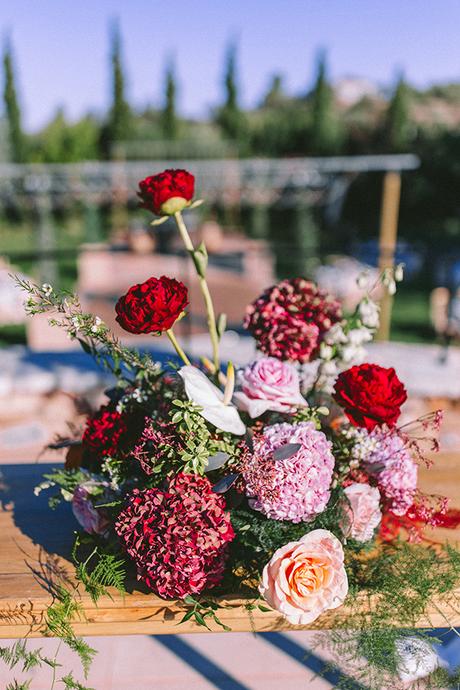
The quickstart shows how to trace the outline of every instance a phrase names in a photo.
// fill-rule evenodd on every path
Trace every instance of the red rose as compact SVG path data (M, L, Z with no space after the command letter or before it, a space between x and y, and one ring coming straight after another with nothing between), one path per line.
M177 169L169 169L156 175L150 176L139 182L139 190L138 195L141 200L141 207L145 208L158 215L172 215L177 212L188 206L193 197L194 191L194 176L185 170Z
M375 427L385 424L393 427L400 415L400 406L407 400L407 394L404 386L398 378L393 368L386 368L373 364L363 364L358 366L354 366L339 375L335 384L334 399L344 409L345 413L353 425L371 430Z
M116 320L122 328L131 333L139 334L165 331L170 329L188 304L188 291L184 284L174 279L163 276L159 279L152 277L143 283L132 286L124 296L120 297L115 307L117 314Z

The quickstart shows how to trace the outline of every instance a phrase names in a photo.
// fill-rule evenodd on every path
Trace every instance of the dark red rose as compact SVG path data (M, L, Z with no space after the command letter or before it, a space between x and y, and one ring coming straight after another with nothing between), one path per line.
M93 415L88 417L82 440L83 449L91 458L103 460L106 456L116 456L119 449L128 433L128 427L124 418L120 413L115 410L110 410L107 406L103 406Z
M165 331L170 329L188 304L188 290L182 282L163 276L159 279L152 277L143 283L132 286L124 296L120 297L115 307L117 315L116 319L122 328L131 333L142 334Z
M338 375L334 391L334 399L344 409L345 413L353 425L371 430L375 427L385 424L390 427L394 426L400 415L400 406L407 400L407 394L404 386L398 378L393 368L386 368L373 364L363 364L358 366L354 366Z
M141 200L140 206L158 215L170 215L188 206L193 197L195 177L185 170L179 169L168 169L161 173L146 178L139 182L139 190L138 195Z

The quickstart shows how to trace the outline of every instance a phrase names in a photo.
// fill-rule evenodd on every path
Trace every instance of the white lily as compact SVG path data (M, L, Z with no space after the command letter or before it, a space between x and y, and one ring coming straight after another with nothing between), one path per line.
M246 428L239 415L235 406L227 402L222 391L214 385L202 371L193 366L183 366L178 372L184 382L185 392L190 400L202 408L201 415L209 422L221 430L238 435L242 435L246 433Z

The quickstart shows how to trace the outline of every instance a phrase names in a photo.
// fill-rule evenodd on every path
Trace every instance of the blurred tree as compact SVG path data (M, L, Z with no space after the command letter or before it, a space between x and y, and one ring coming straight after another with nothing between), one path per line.
M117 142L125 140L129 138L132 121L132 114L128 103L125 97L125 80L122 62L122 42L118 22L114 21L111 25L110 30L110 43L111 45L110 56L112 75L112 104L109 113L108 120L101 131L100 142L101 153L104 158L109 158L113 156L114 150L113 144Z
M17 92L16 88L11 44L8 38L5 43L3 56L4 78L4 102L7 119L10 154L11 159L16 163L24 162L26 157L26 141L22 129L20 108L17 96Z
M266 107L275 108L282 104L286 97L283 90L282 83L282 76L278 74L273 75L271 83L267 92L263 100L262 105Z
M227 138L242 143L246 136L246 118L239 105L236 68L236 43L231 43L227 52L226 65L224 82L225 86L225 104L219 109L216 120Z
M335 112L334 105L333 91L327 79L327 65L325 51L320 51L317 62L317 72L314 87L310 95L312 118L309 136L309 148L311 153L322 155L329 155L339 152L342 134L339 122Z
M409 98L408 87L402 75L398 79L393 95L389 104L384 127L384 138L386 149L394 153L406 151L410 143L412 126L410 121L409 110Z
M63 108L58 108L52 120L38 134L31 136L30 155L30 161L44 163L75 162L86 160L96 160L98 151L98 143L99 123L94 117L87 115L74 124L68 124Z
M176 113L176 83L174 65L171 59L166 67L165 84L165 100L162 112L162 128L164 137L168 140L173 140L177 138L178 132L178 121Z

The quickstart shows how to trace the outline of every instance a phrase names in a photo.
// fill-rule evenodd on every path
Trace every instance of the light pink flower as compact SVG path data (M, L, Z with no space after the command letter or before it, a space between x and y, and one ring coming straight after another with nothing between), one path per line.
M342 546L338 539L328 530L318 529L308 533L298 541L289 543L277 550L264 569L259 591L269 605L279 612L292 624L309 624L318 618L324 611L336 608L342 605L348 592L348 582L344 564L344 555Z
M283 423L266 426L262 435L253 437L254 450L246 457L242 473L246 484L245 491L252 509L260 511L270 519L287 520L297 523L310 520L318 514L324 511L330 498L330 488L335 460L332 451L331 443L322 431L317 430L314 423L310 421L296 424ZM285 459L277 458L273 453L289 444L295 444L299 448Z
M72 509L75 517L84 530L91 534L103 534L106 532L109 522L104 512L99 509L95 508L91 500L92 493L85 484L80 484L74 491L72 502Z
M379 525L382 515L380 508L380 493L378 489L367 484L357 483L353 483L345 488L344 492L350 504L350 522L345 534L360 542L364 542L368 541L372 538L375 528Z
M299 376L294 366L272 357L264 357L249 364L240 375L241 391L234 393L234 399L239 409L246 412L253 418L257 417L269 410L281 412L290 412L294 407L303 406L307 404L300 392L300 385Z

